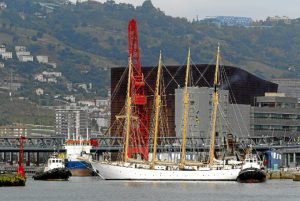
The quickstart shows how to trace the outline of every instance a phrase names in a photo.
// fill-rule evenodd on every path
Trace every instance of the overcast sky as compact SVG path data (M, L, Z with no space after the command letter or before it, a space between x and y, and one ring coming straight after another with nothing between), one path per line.
M265 19L269 16L287 16L291 18L296 18L300 17L300 0L151 0L154 6L165 12L165 14L177 17L185 17L189 19L196 19L196 15L201 19L207 16L241 16L250 17L256 20L261 19ZM145 0L115 0L116 3L122 2L132 4L136 6L141 5ZM101 2L105 2L107 0L97 0Z

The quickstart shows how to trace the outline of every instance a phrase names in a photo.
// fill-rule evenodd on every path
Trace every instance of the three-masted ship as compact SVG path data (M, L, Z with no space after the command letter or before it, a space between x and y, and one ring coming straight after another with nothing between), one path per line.
M186 69L184 93L184 103L183 126L182 132L181 155L179 162L170 162L157 160L157 145L159 130L159 116L161 108L160 81L161 78L162 64L161 54L160 54L158 67L154 102L155 102L154 128L153 141L153 151L151 160L138 160L130 158L128 152L131 128L132 110L132 106L130 89L131 83L130 77L132 77L132 58L129 58L128 80L127 87L126 114L126 124L123 156L123 160L111 162L109 161L104 161L92 162L92 166L101 178L108 180L187 180L201 180L208 181L212 180L225 181L236 181L238 175L241 170L241 164L234 161L232 163L222 160L217 160L215 156L216 127L217 123L217 110L219 102L219 95L218 91L219 81L219 57L220 51L218 46L215 72L214 85L214 92L212 98L213 107L212 114L211 130L210 135L209 157L207 162L198 162L186 160L186 151L188 123L189 99L189 93L188 89L190 65L190 49L188 52Z

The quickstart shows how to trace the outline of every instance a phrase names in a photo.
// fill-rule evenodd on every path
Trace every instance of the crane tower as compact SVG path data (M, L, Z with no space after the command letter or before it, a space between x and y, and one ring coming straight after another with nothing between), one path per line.
M136 118L132 124L131 129L130 141L131 141L130 145L128 148L128 157L132 157L136 154L140 154L143 160L148 160L148 153L149 133L148 112L146 106L147 102L147 98L145 94L145 83L144 76L141 69L140 56L139 44L138 39L138 34L137 23L135 19L130 19L128 27L128 54L132 71L131 70L130 83L130 94L132 101L132 113Z

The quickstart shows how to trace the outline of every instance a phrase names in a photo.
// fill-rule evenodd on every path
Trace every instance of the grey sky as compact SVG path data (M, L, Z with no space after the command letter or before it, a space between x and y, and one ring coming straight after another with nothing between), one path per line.
M277 15L282 16L287 16L291 18L296 18L300 17L300 0L152 0L153 6L160 8L167 15L178 17L186 17L189 19L193 19L198 15L199 19L209 16L225 15L226 16L242 16L251 17L255 20L264 19L269 16L273 16ZM115 0L116 4L120 2L133 4L134 6L141 5L145 0ZM107 0L97 0L101 2L105 2Z

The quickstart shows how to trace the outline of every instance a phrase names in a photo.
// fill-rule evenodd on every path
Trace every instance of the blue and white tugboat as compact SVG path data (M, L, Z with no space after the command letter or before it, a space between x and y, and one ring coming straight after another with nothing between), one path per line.
M266 174L259 161L258 160L256 155L252 154L248 153L250 154L246 154L245 160L242 166L242 168L239 174L238 173L237 181L241 183L261 183L266 181Z
M68 179L71 175L71 173L65 166L64 160L60 158L59 158L57 153L53 153L48 160L47 165L44 169L45 170L36 172L33 178L35 180L68 180Z

